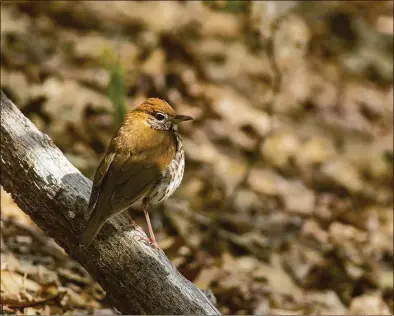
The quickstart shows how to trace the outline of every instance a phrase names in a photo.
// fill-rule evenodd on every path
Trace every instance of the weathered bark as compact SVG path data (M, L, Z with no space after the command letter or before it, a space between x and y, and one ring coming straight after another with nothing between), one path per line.
M124 314L219 314L219 312L203 293L177 271L164 254L156 250L137 238L141 234L130 228L124 228L127 221L125 216L121 215L109 221L89 247L83 248L78 245L78 238L85 224L88 216L85 212L91 188L91 181L82 175L64 156L47 135L42 134L17 108L1 91L1 184L12 196L21 209L25 212L72 257L78 261L102 286L113 305Z

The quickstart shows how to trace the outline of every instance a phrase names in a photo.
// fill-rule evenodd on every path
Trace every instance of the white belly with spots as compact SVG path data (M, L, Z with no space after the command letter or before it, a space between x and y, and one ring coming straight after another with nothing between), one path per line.
M152 191L148 194L150 199L150 203L156 204L161 202L165 200L171 196L179 186L182 180L184 172L185 164L184 152L182 148L176 153L174 158L170 164L167 169L162 172L162 176L159 182Z

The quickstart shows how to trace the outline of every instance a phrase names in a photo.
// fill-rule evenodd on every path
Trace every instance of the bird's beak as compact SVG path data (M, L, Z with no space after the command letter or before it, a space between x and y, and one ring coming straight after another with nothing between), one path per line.
M189 116L183 115L177 115L173 118L173 122L176 124L180 122L185 121L193 120L193 118Z

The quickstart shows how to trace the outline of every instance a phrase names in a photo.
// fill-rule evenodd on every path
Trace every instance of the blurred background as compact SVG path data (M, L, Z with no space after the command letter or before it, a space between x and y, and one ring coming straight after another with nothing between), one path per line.
M180 113L193 116L195 121L180 126L186 153L186 169L183 183L174 196L158 207L151 216L159 244L182 274L202 289L211 289L216 296L220 312L227 314L393 314L393 1L204 1L128 1L31 1L3 2L1 8L1 89L42 132L48 134L69 160L91 179L123 114L149 96L166 99ZM3 313L32 314L106 314L115 312L105 299L105 294L82 267L71 259L24 214L2 189L1 198L1 291ZM143 212L131 214L146 231Z

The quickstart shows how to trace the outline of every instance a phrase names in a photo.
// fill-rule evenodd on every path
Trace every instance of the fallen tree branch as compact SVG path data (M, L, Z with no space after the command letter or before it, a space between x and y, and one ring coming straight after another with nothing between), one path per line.
M79 262L102 286L112 304L124 314L195 314L215 315L220 313L202 292L178 272L163 253L157 251L134 237L141 235L137 231L123 228L128 224L126 215L120 215L109 221L89 247L83 248L78 245L78 239L89 215L85 213L91 188L91 181L82 175L64 156L47 135L41 133L17 108L1 90L1 184L7 192L11 193L13 198L20 208L30 216L41 229L63 247L68 254Z

